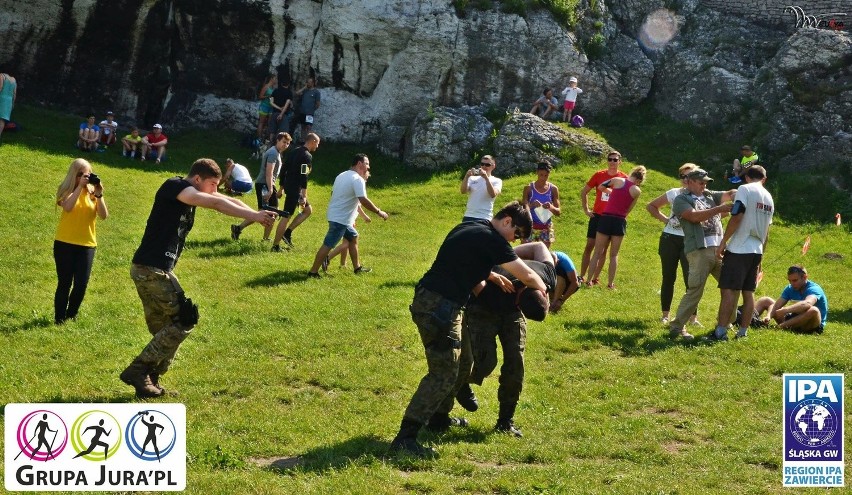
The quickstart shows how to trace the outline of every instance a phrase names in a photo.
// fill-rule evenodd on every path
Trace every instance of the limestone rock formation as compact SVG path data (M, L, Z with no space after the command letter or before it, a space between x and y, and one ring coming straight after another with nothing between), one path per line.
M405 147L405 161L413 167L436 170L467 162L479 150L485 146L494 126L484 115L485 108L465 106L456 108L448 107L429 108L418 115L411 127Z

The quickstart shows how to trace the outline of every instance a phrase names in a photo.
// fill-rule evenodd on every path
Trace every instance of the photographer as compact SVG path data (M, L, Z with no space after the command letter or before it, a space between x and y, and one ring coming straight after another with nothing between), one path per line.
M194 162L187 177L174 177L165 181L157 192L141 243L134 255L130 272L143 306L148 330L154 336L144 349L120 375L122 381L134 387L138 398L158 397L164 394L164 389L159 386L159 377L167 371L182 341L187 337L198 320L197 307L186 297L173 271L175 265L182 252L187 235L193 227L196 207L204 207L271 227L275 217L273 212L253 210L239 200L218 193L217 188L222 176L219 166L212 159L202 158Z
M93 173L89 162L83 159L75 159L71 164L64 180L58 188L56 196L56 205L62 208L61 216L56 232L53 249L58 281L54 299L55 313L55 323L60 324L70 318L75 318L84 297L90 276L96 248L96 218L107 219L108 211L103 195L104 189L99 177Z

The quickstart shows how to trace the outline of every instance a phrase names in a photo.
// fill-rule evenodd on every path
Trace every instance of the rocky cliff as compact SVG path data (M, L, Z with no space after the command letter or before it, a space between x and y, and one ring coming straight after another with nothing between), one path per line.
M471 2L424 0L31 0L27 2L4 1L0 14L0 69L15 74L20 81L19 98L72 112L115 110L122 122L134 122L146 127L161 121L170 129L195 126L226 127L248 132L256 122L256 94L264 76L273 71L300 88L309 75L316 75L323 97L315 128L325 139L378 144L387 152L403 151L406 133L417 115L430 107L478 105L526 110L545 86L560 89L572 74L580 78L582 112L586 115L609 112L651 98L659 110L675 119L725 130L733 140L749 140L780 162L793 160L799 149L810 150L804 157L819 156L852 133L850 125L852 45L848 26L796 27L797 15L784 12L784 1L761 0L753 5L725 0L580 0L573 11L561 16L540 7L509 14L504 6L520 2ZM844 0L807 0L803 12L849 7Z

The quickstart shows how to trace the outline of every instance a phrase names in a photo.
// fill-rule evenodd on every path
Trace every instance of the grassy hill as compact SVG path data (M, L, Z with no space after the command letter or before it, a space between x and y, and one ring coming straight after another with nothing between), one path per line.
M201 320L162 382L188 407L188 489L192 494L277 493L789 493L781 488L783 372L845 372L852 368L852 308L849 230L826 223L797 223L779 211L764 262L766 276L756 294L777 297L784 286L787 265L802 262L829 294L830 324L822 336L801 336L773 330L753 330L747 340L715 345L672 343L659 323L659 261L656 253L661 224L644 211L644 204L674 185L677 165L719 153L709 138L677 125L658 121L658 132L609 121L591 129L623 151L630 167L642 163L651 169L639 204L630 216L615 290L583 289L568 301L560 314L528 326L526 383L515 419L526 435L522 440L492 433L497 413L496 374L478 389L481 411L466 415L473 426L441 436L421 435L442 454L438 460L417 462L385 456L406 404L426 368L422 348L408 312L414 285L431 263L444 236L461 218L466 198L458 193L460 173L414 174L397 161L360 148L321 143L308 192L316 213L294 233L294 250L272 254L257 225L246 230L238 243L229 239L230 217L201 210L176 271L189 295L201 306ZM20 106L14 116L27 130L4 136L0 159L6 177L7 199L0 210L1 268L5 280L0 306L0 402L130 402L133 394L116 376L150 339L128 270L158 186L168 177L186 173L193 159L206 155L222 163L229 156L257 171L234 133L207 131L170 136L170 159L159 166L123 159L117 149L86 156L103 180L111 218L98 224L98 250L90 286L79 319L58 328L52 324L52 298L56 280L51 250L59 214L52 197L76 152L73 147L76 118ZM360 150L371 155L370 196L391 218L358 223L363 263L375 271L360 277L334 263L323 280L307 280L305 274L328 226L324 217L332 180ZM557 168L551 179L562 191L564 214L556 220L556 246L579 263L586 229L577 194L585 181L603 162L581 160ZM719 291L710 282L698 314L709 330L718 308ZM501 202L517 198L531 176L506 179ZM810 252L800 253L805 237L811 236ZM675 305L684 291L678 280Z

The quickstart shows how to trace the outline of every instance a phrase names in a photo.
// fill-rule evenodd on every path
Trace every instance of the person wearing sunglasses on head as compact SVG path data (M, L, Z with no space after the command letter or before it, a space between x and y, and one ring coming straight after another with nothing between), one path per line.
M461 181L460 190L461 194L468 194L467 208L461 221L465 222L479 220L491 220L493 213L493 207L496 197L502 190L502 180L492 175L497 163L491 155L486 155L481 158L479 167L469 169Z
M620 152L613 150L607 154L607 168L596 172L583 187L580 193L581 204L584 212L589 218L587 233L587 239L582 258L580 275L577 280L583 285L588 270L589 274L601 271L606 258L606 250L602 253L599 261L601 265L598 270L597 267L589 268L590 259L595 246L599 219L603 213L612 191L609 187L601 190L598 186L615 177L627 178L627 175L619 170L622 159ZM597 191L592 210L588 206L588 193L593 190ZM598 280L588 280L594 285L598 284Z

